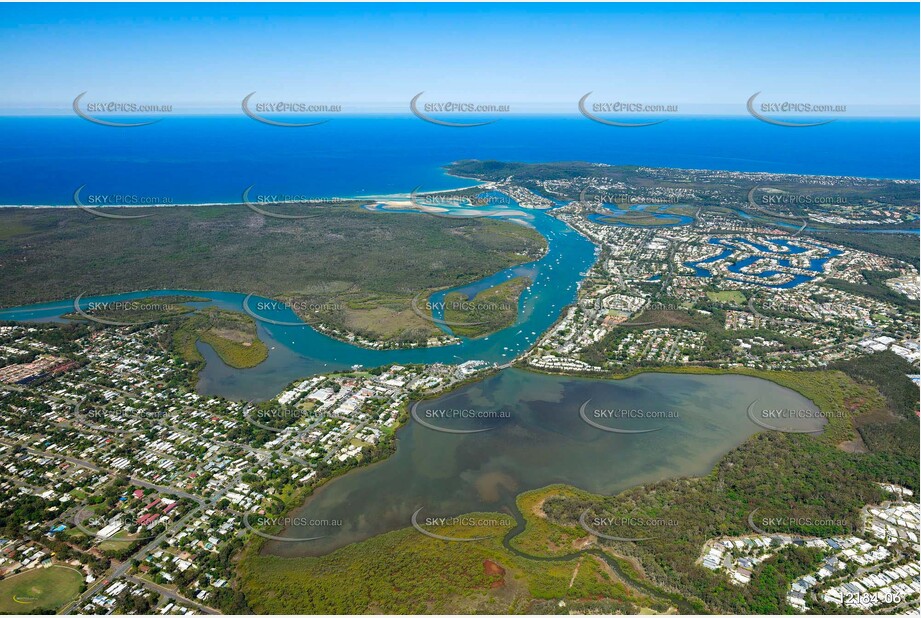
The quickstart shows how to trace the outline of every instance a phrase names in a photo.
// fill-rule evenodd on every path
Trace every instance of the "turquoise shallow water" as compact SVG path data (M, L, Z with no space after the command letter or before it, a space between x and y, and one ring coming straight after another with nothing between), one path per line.
M392 115L342 116L314 128L286 130L264 125L243 116L172 116L150 126L120 131L98 126L77 117L0 117L0 204L71 204L74 190L84 184L88 193L169 197L175 203L234 202L250 184L262 192L318 197L347 196L407 192L417 186L426 191L470 185L469 181L445 176L440 166L463 159L536 162L577 161L678 168L918 179L918 119L843 119L816 129L784 129L745 117L676 117L654 127L618 130L586 119L573 110L573 116L507 115L489 126L460 130L436 126L405 113Z
M269 359L254 368L239 370L227 367L208 346L199 346L207 362L200 376L199 389L201 393L222 395L234 399L267 399L274 396L293 380L315 374L361 365L368 367L394 363L459 363L469 360L481 360L502 364L510 361L533 344L542 333L553 324L565 306L574 301L581 276L595 261L595 250L592 244L565 224L543 211L521 211L533 226L545 236L548 242L548 252L540 260L504 271L460 288L469 292L484 286L488 287L521 273L531 276L533 283L521 296L517 323L485 338L464 339L461 343L444 347L386 351L370 350L339 341L318 332L300 320L291 309L281 306L276 309L260 308L258 298L251 298L248 306L260 316L277 322L304 324L299 326L289 326L257 321L259 337L270 347ZM145 297L183 294L206 298L220 308L243 311L244 294L212 291L156 290L81 298L81 306L86 307L91 302L123 301ZM73 300L0 310L0 320L54 320L73 310Z
M409 525L412 513L422 507L426 517L452 516L476 510L510 511L517 493L553 483L567 483L598 493L612 493L634 485L669 477L705 474L721 456L761 428L747 417L747 406L756 400L771 408L807 409L815 407L797 393L763 380L741 376L695 376L675 374L646 374L619 382L548 376L510 369L431 402L419 404L423 412L436 406L507 411L507 417L456 428L489 428L483 433L458 435L439 432L411 421L398 431L398 452L383 462L353 471L324 486L291 516L303 520L341 521L341 525L291 527L281 533L294 541L270 541L264 550L281 555L321 555L353 542ZM246 305L265 320L257 320L258 335L271 348L268 359L256 367L240 371L225 366L209 346L198 344L206 362L198 387L201 392L249 400L271 398L292 380L357 365L372 366L390 363L455 363L476 359L504 364L528 348L575 298L579 282L597 257L593 244L544 211L527 211L528 221L548 239L548 252L543 258L456 288L469 295L519 274L531 277L534 283L521 295L517 324L486 337L439 348L384 351L368 350L327 337L306 325L290 326L271 322L301 323L290 309L253 296ZM621 428L657 430L641 434L610 433L587 424L578 412L588 399L595 406L673 413L668 419L625 419ZM81 299L81 307L91 302L122 301L155 295L195 295L218 307L242 312L246 296L234 292L157 290ZM49 321L73 310L73 300L2 310L0 319ZM320 536L311 542L296 539Z

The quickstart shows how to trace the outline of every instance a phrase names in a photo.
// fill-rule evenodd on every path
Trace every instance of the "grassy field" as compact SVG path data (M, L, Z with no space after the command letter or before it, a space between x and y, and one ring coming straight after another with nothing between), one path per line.
M0 209L0 228L6 235L0 249L4 286L0 287L0 307L60 299L150 289L221 290L291 301L306 322L352 331L372 339L420 341L442 332L435 325L412 313L411 300L422 292L461 285L540 256L547 246L542 236L532 228L495 220L428 217L417 214L375 213L360 209L358 202L312 207L314 219L288 220L264 217L240 205L131 209L131 214L155 214L149 218L133 220L104 220L77 209ZM273 209L286 215L284 205Z
M44 613L52 613L78 595L83 581L83 575L70 567L52 566L48 568L36 568L13 576L0 581L0 613L11 614Z
M518 302L521 294L532 282L529 277L517 277L480 292L473 299L468 299L462 294L456 292L446 295L444 317L455 334L466 337L480 337L514 324L517 317Z
M743 305L747 300L743 293L737 290L724 290L722 291L708 291L706 294L711 301L723 303L730 303L738 305Z

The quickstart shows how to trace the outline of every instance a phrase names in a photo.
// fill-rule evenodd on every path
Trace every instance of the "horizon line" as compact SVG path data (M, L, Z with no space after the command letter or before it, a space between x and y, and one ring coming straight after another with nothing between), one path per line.
M785 118L829 118L834 120L889 119L921 120L921 110L909 111L861 111L852 114L846 112L784 114ZM232 117L247 118L246 114L238 109L223 108L211 109L186 109L181 112L157 112L130 114L104 114L106 118L162 119L200 117ZM577 110L523 110L514 112L480 112L474 113L446 112L441 115L452 118L491 118L496 121L506 118L537 117L588 119ZM382 110L378 111L352 111L266 114L272 118L322 118L326 120L348 117L399 117L414 118L410 110ZM753 118L746 110L736 111L722 110L710 112L703 111L683 113L660 112L611 114L611 117L626 118L663 118L667 119L720 118ZM0 118L81 118L71 110L5 110L0 107Z

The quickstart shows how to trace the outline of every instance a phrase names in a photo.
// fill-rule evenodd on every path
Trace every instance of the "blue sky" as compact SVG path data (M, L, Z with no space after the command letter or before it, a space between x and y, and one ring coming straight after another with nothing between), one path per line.
M403 4L106 4L0 4L0 111L67 110L76 95L87 90L91 99L173 104L178 109L238 109L241 98L253 90L266 99L342 104L345 111L406 110L410 97L423 90L430 99L510 104L514 110L574 111L575 101L591 90L599 100L681 104L683 112L708 103L743 113L745 100L759 90L769 99L849 105L849 109L886 110L917 115L919 102L919 6L915 4Z

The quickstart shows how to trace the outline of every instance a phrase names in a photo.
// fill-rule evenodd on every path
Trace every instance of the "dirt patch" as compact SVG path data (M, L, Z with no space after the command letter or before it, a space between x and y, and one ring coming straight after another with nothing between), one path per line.
M504 576L506 572L504 568L499 565L491 560L486 559L488 560L484 560L483 565L484 571L486 575L495 575Z
M209 329L209 332L216 337L229 341L246 345L251 345L253 337L251 333L236 329L214 327Z
M573 585L578 574L583 561L585 557L580 557L576 565L571 578L569 584L568 588L572 588Z
M535 503L534 504L531 509L531 513L535 516L543 519L547 519L547 515L543 510L543 506L546 500L552 496L549 495L544 497Z
M483 562L484 573L488 576L499 576L499 579L497 579L490 584L490 588L494 589L503 588L505 585L505 569L491 560L488 559Z
M862 414L858 414L853 417L853 424L858 428L868 424L897 422L902 419L888 406L880 401L869 410ZM846 399L845 404L850 412L854 414L869 402L864 399ZM868 403L874 403L872 400Z
M839 443L836 447L848 453L866 453L870 451L859 435L858 435L857 439Z

